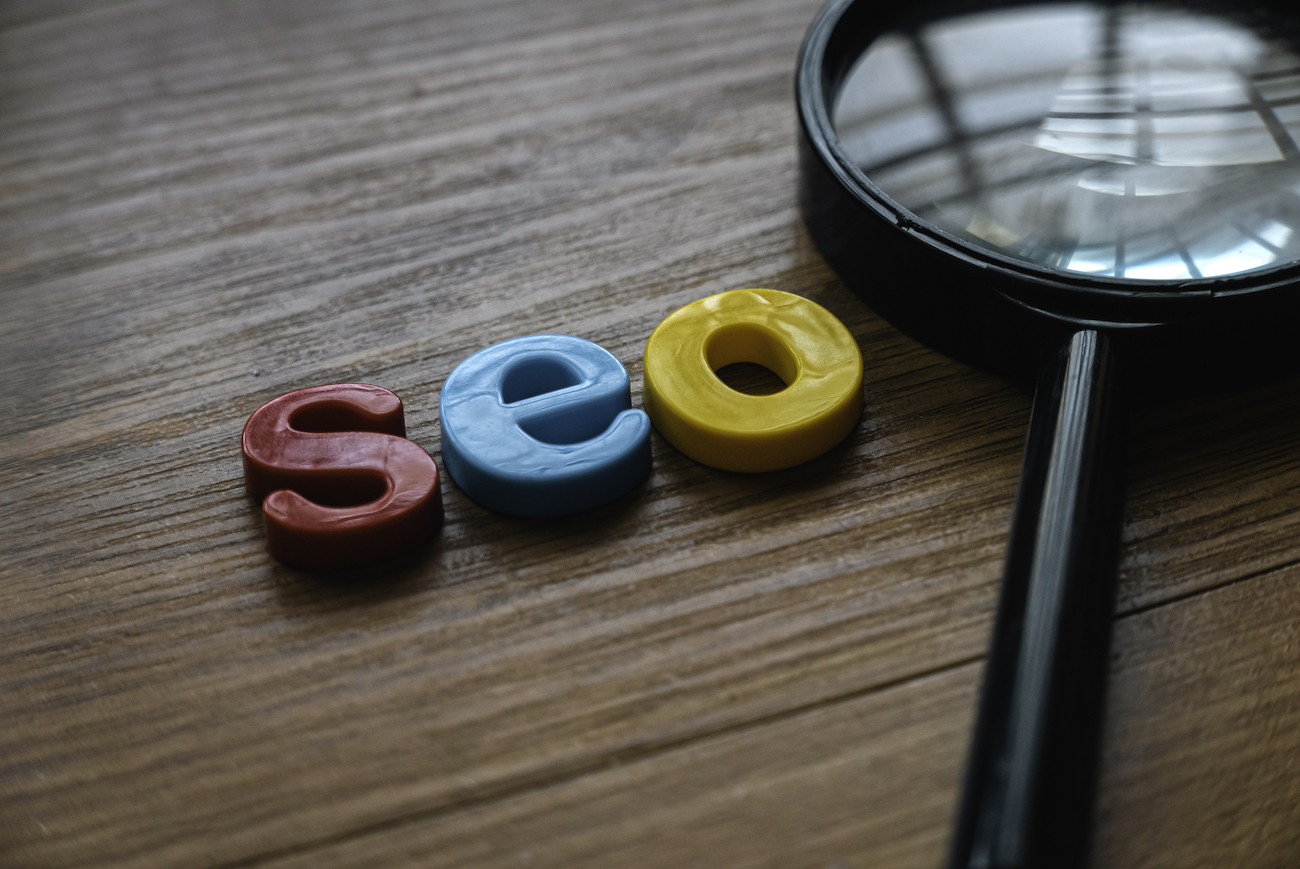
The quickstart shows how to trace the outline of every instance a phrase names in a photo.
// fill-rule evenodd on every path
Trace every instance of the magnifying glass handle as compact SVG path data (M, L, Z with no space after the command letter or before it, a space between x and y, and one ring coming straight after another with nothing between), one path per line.
M1083 865L1089 835L1102 704L1114 601L1115 572L1122 501L1121 477L1126 415L1121 407L1114 346L1105 334L1081 330L1068 338L1042 375L1035 395L1019 491L994 630L948 869L1064 869Z

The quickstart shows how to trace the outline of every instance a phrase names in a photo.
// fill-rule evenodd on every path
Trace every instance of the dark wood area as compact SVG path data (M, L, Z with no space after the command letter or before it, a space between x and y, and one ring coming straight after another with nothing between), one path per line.
M847 292L812 248L797 211L793 69L799 41L821 0L716 0L424 3L413 0L139 0L103 3L8 3L0 15L0 866L11 867L939 867L946 847L1012 510L1030 399L1019 387L940 356L897 332ZM294 388L349 380L385 385L406 401L408 434L441 464L437 394L453 366L487 344L527 333L564 332L602 343L628 367L639 407L643 342L666 314L709 293L766 286L805 295L833 311L858 338L866 362L864 419L845 444L809 464L769 475L728 474L692 462L654 434L654 471L613 508L551 521L510 518L478 507L444 475L447 524L429 548L389 567L324 578L278 566L265 553L259 508L243 494L238 432L260 404ZM1095 867L1284 869L1300 863L1300 379L1141 408L1135 421L1094 856Z

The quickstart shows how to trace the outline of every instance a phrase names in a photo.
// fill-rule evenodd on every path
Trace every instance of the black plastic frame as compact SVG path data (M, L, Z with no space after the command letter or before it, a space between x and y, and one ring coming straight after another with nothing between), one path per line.
M899 8L873 0L831 0L818 14L806 34L798 60L795 87L800 126L800 205L807 227L820 252L851 289L902 330L953 357L1033 384L1044 352L1052 352L1070 332L1092 328L1111 336L1139 378L1179 383L1181 388L1228 387L1244 376L1256 378L1296 368L1286 346L1294 344L1292 318L1300 313L1300 264L1285 264L1236 276L1175 281L1139 281L1083 275L1029 264L974 246L922 220L878 190L841 148L830 118L840 85L865 48L899 19ZM952 9L994 9L1031 3L995 2L951 4ZM1286 0L1256 0L1261 5L1286 9ZM1207 4L1184 3L1182 8L1199 8Z
M885 196L842 150L830 121L839 86L867 45L904 15L912 24L942 2L944 13L958 13L1026 4L1018 1L936 0L899 10L872 0L830 0L807 32L798 62L796 93L800 122L800 201L807 227L822 254L851 289L905 332L954 357L1038 384L993 637L948 864L949 869L1074 869L1085 865L1106 669L1121 516L1124 440L1127 412L1135 392L1154 385L1161 393L1254 383L1295 369L1300 354L1292 351L1300 305L1300 265L1290 264L1230 277L1157 282L1087 276L1035 266L976 247L923 221ZM1223 10L1220 0L1187 0L1181 6L1246 20L1266 3ZM1285 13L1285 37L1300 45L1300 13L1286 5L1295 0L1270 0Z

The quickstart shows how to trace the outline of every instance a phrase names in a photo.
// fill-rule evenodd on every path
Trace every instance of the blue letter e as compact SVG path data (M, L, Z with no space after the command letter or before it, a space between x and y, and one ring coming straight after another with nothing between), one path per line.
M511 339L488 347L470 356L452 371L440 393L441 453L448 473L468 496L491 509L522 516L554 516L585 510L617 498L638 483L650 469L649 420L644 412L632 409L627 371L612 354L592 342L564 335L535 335Z

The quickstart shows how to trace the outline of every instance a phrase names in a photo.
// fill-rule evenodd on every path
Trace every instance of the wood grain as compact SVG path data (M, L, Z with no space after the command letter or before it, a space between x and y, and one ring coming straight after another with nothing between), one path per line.
M0 864L7 866L938 866L945 845L1014 496L1029 399L1019 387L941 357L900 334L847 293L812 248L795 209L794 53L817 2L359 2L141 2L13 4L0 22L0 528L0 714ZM864 421L842 446L801 468L749 477L699 467L654 436L654 469L644 485L606 511L551 521L518 520L478 508L447 479L447 524L433 545L395 565L324 579L280 567L265 556L257 507L243 495L237 438L244 419L265 400L300 386L357 379L390 387L406 400L409 435L440 462L437 393L454 364L484 345L520 334L563 331L602 343L628 366L639 405L641 346L660 318L694 298L740 286L770 286L818 300L858 338L867 367ZM1283 867L1300 860L1297 778L1299 418L1295 380L1144 408L1135 425L1096 866Z
M277 867L522 865L664 867L696 864L701 850L729 866L938 866L943 858L945 825L952 814L980 667L970 664L725 733L560 785L410 822L398 836L386 830L271 863ZM1300 722L1300 648L1293 631L1300 614L1300 571L1289 569L1258 583L1240 583L1201 595L1191 602L1120 619L1116 631L1111 700L1131 714L1111 717L1099 832L1098 865L1164 867L1227 865L1288 866L1300 845L1300 752L1293 735ZM1225 637L1218 624L1222 609L1248 610L1235 635Z

